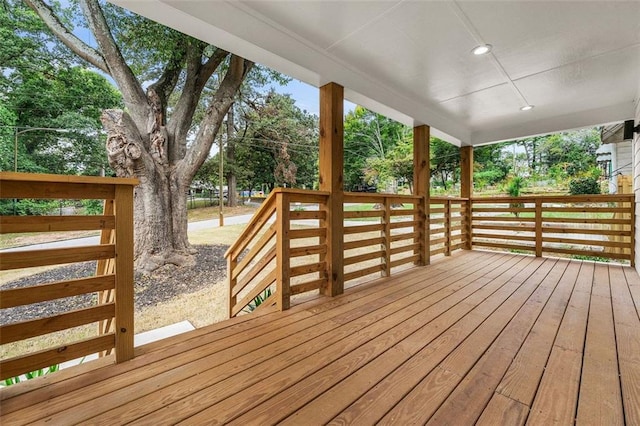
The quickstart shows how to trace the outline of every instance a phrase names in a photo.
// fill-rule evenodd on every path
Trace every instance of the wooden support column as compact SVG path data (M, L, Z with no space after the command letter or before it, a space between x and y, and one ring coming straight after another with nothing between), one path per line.
M290 259L289 255L290 249L290 236L289 232L290 228L290 194L285 192L277 194L276 203L276 233L277 237L276 248L276 286L277 302L278 308L282 311L290 308Z
M343 114L344 88L336 83L328 83L320 88L320 136L319 159L319 189L330 193L327 203L324 207L326 218L321 225L327 229L327 285L321 289L322 295L335 296L343 293L344 287L343 210L344 195L343 190L343 136L344 131Z
M133 196L133 187L128 185L117 185L115 189L115 231L116 235L115 244L116 257L115 262L115 271L116 275L115 292L116 311L115 318L115 350L116 362L118 363L134 358L134 350L134 255Z
M414 219L420 223L419 236L415 242L420 242L419 254L419 258L416 264L421 266L430 264L430 218L429 214L430 198L430 127L426 125L413 127L413 163L414 167L413 188L414 195L422 197L421 201L418 204L418 213Z
M471 250L472 246L472 204L471 199L473 195L473 166L474 162L472 146L462 146L460 149L460 163L461 171L460 175L461 183L461 197L470 200L465 204L464 235L464 249Z

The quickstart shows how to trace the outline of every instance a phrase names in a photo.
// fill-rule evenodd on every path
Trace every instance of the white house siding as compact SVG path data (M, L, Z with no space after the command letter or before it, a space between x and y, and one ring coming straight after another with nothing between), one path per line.
M627 142L622 142L615 145L616 149L616 163L617 172L614 174L631 175L632 173L632 145Z

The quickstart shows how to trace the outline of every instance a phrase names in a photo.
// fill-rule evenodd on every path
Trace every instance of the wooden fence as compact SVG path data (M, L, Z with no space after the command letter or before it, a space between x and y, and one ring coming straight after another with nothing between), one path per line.
M53 199L66 200L93 199L106 200L103 215L87 216L0 216L0 233L60 232L94 230L102 230L101 244L78 247L0 252L0 271L91 261L98 261L96 276L0 290L0 309L4 312L12 308L92 293L98 293L97 302L94 306L30 320L5 324L0 327L0 344L4 345L93 323L97 323L97 336L2 360L0 364L0 380L95 353L105 353L114 349L117 363L133 358L133 188L138 182L134 179L125 179L16 173L2 172L0 176L0 199Z
M547 253L594 258L629 260L633 266L634 256L634 227L635 205L633 195L590 195L588 196L555 196L480 198L472 198L472 246L477 247L485 247L532 253L538 256Z

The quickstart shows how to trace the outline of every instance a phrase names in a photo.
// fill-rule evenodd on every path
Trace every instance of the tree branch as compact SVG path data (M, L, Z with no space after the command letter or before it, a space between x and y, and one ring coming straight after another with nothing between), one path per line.
M180 161L177 166L177 173L183 185L188 185L197 171L204 162L208 156L212 145L223 120L234 100L237 92L246 76L254 64L254 63L232 54L230 59L230 67L218 89L214 95L211 103L199 127L199 130L194 143L188 150L183 160Z
M145 94L139 82L125 61L115 41L99 4L97 0L80 0L80 5L90 28L100 48L109 70L109 74L116 82L121 91L126 105L141 134L144 135L150 132L155 124L153 116ZM146 123L146 128L140 128L142 123Z
M61 42L81 58L107 74L111 73L102 54L85 43L73 34L69 29L64 26L49 6L40 0L25 0L25 3L36 12L47 26Z
M187 59L187 75L185 85L175 108L173 112L171 121L167 126L169 133L173 134L176 140L186 140L186 136L188 131L198 104L199 99L205 87L207 82L213 73L230 53L218 48L209 59L202 65L202 54L203 48L199 49L190 49Z
M156 82L149 86L148 91L154 91L159 97L163 106L163 112L166 108L167 100L175 88L176 86L185 61L187 57L188 49L183 38L177 47L172 58L165 67L162 75Z

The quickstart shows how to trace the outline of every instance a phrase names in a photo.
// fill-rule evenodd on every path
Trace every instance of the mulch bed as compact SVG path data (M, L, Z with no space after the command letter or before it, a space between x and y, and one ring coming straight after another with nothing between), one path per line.
M199 245L193 247L199 251L195 255L194 266L186 267L178 267L171 265L167 265L147 275L136 275L134 285L134 293L135 309L137 310L171 300L179 295L194 292L213 285L226 277L226 261L223 255L229 246L225 245ZM0 319L0 325L40 318L91 306L97 301L96 293L5 309ZM18 288L57 281L67 280L92 276L95 274L96 262L84 262L64 266L9 282L3 284L2 289Z

